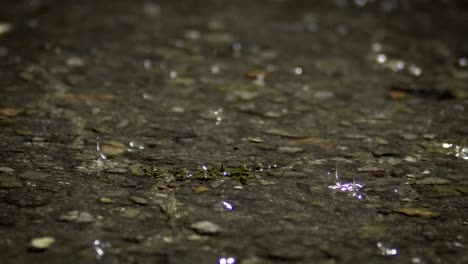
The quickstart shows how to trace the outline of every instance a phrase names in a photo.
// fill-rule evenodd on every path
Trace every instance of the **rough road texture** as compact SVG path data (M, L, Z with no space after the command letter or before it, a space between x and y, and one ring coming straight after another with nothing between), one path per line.
M354 1L135 1L95 0L72 1L39 0L35 1L1 1L0 12L0 263L242 263L468 263L468 176L468 88L468 25L467 6L461 1L402 1L394 0Z

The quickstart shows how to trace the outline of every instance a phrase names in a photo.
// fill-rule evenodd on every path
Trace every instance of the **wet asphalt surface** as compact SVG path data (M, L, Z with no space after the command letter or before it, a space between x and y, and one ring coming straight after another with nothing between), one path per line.
M200 263L239 264L284 263L468 263L468 142L468 23L468 7L461 1L338 0L334 1L78 1L33 0L0 2L0 263Z

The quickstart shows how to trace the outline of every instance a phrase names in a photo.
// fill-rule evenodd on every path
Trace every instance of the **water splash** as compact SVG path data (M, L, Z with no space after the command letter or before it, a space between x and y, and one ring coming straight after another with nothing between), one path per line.
M93 245L93 249L95 252L96 258L99 260L101 260L105 254L104 248L108 248L112 245L111 244L107 242L103 242L99 240L94 240Z
M452 155L460 159L467 160L468 160L468 146L457 145L452 143L442 143L442 148L443 148L447 150L446 154L448 155Z
M220 125L223 120L223 115L222 117L223 109L224 108L217 108L219 109L211 110L209 112L210 116L214 118L216 121L216 125Z
M223 257L219 259L218 263L221 264L234 264L236 263L236 259L232 257Z
M327 187L333 190L346 193L350 196L356 198L359 200L363 200L364 198L364 194L359 191L365 186L363 184L357 183L357 182L353 180L353 182L341 182L339 178L338 172L336 169L335 173L335 177L336 181L335 185L331 185Z
M232 211L234 208L234 207L231 203L224 201L222 203L224 208L225 207L228 211Z
M382 242L378 242L377 245L378 249L380 250L380 254L384 256L394 256L398 255L398 250L397 248L393 248L385 246Z
M131 152L135 151L142 150L145 148L144 144L141 142L134 140L129 143L130 148L128 149L127 150Z
M102 145L101 142L100 137L97 137L96 140L96 149L98 156L98 161L99 161L103 162L102 161L107 159L107 157L104 153L102 149Z

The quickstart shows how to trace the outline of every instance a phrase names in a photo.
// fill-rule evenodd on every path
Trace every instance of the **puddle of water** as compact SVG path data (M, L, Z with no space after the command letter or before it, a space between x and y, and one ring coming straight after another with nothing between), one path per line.
M347 193L350 197L356 198L359 200L363 200L364 198L364 194L359 191L364 187L364 185L355 181L351 182L342 182L340 181L338 171L335 171L335 177L336 183L327 187L335 191Z
M223 257L219 259L218 263L221 264L234 264L236 263L236 259L232 257Z
M396 248L388 247L381 242L379 242L378 241L377 246L380 251L380 254L384 256L394 256L398 255L398 249Z

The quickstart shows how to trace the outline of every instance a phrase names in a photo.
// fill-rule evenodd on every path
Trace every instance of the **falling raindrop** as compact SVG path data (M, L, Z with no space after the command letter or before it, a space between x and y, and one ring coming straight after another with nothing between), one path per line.
M376 57L376 61L380 64L382 64L386 62L387 60L387 56L384 54L378 54Z

